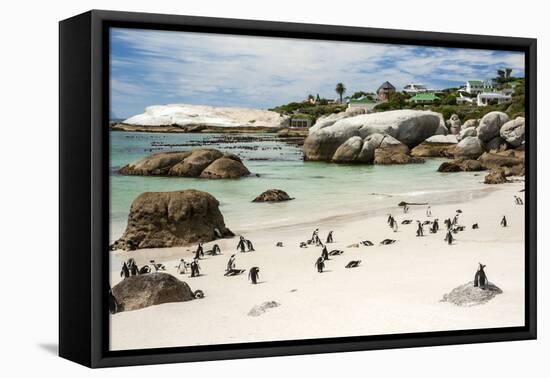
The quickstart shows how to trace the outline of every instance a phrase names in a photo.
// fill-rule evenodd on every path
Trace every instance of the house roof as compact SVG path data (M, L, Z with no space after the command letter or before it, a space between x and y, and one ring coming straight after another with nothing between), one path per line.
M391 89L395 90L396 89L392 84L387 81L385 81L378 89L379 92L382 89Z
M351 99L350 98L349 103L356 104L364 104L375 103L375 101L370 99L366 97L362 97L364 98L355 99Z
M438 97L432 93L419 93L409 99L411 100L409 101L434 101L439 99L439 97Z
M474 84L475 85L482 85L484 82L480 80L469 80L466 82L470 84L470 85Z

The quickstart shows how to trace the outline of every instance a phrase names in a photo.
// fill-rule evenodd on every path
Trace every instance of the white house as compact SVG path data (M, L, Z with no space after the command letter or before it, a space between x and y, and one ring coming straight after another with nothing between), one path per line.
M482 92L484 88L484 81L478 80L468 80L466 83L465 89L467 93L472 94L476 94Z
M433 90L427 88L425 85L416 83L410 83L405 86L404 85L403 91L407 93L408 94L414 95L418 93L433 92Z
M485 93L479 93L477 97L477 105L480 106L487 106L491 101L496 100L498 104L499 104L511 101L511 96L498 92L489 92Z

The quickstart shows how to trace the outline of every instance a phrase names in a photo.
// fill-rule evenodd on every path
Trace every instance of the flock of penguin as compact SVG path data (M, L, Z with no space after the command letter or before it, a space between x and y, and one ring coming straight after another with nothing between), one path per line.
M317 272L322 273L325 269L327 260L331 260L331 257L342 255L345 251L337 249L328 250L327 245L334 242L334 231L329 231L324 244L319 236L319 228L313 231L310 239L299 244L299 248L307 248L311 246L322 247L321 254L314 263ZM181 258L179 265L176 266L178 274L186 274L190 271L190 277L200 276L201 267L198 262L206 255L216 256L222 254L219 244L214 244L210 250L204 251L203 243L199 243L195 251L193 261L188 262ZM139 268L133 257L123 263L120 274L122 278L154 272L165 271L167 266L154 260ZM449 246L456 242L456 234L465 230L465 226L459 224L459 220L462 210L458 209L452 218L448 218L443 221L446 228L446 234L444 240ZM423 237L426 226L431 234L439 233L439 219L432 220L416 220L416 237ZM245 269L236 268L236 257L233 253L227 263L224 276L235 276L245 273ZM484 271L485 265L480 263L473 284L484 289L488 282ZM253 244L250 240L240 236L236 249L242 253L255 251ZM260 268L255 266L249 269L248 278L252 284L259 284ZM388 214L387 223L394 232L398 231L398 223L392 215ZM356 268L361 264L361 260L353 260L348 262L345 268ZM394 244L396 240L387 238L378 243L382 245ZM500 227L508 227L508 220L504 214L500 222ZM368 247L375 245L369 240L363 240L357 244ZM405 219L401 221L401 225L409 225L414 223L413 219ZM515 205L523 205L523 201L519 196L514 196ZM429 205L426 210L426 218L432 218L431 209ZM196 298L201 298L205 295L199 290L195 294ZM475 223L470 227L474 230L479 229L479 224ZM406 204L403 208L403 212L407 214L409 209ZM276 247L283 247L283 242L277 242Z

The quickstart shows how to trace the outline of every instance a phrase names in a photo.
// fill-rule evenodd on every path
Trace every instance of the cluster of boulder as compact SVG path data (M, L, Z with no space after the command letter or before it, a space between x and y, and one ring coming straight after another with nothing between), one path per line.
M162 152L153 154L121 168L118 173L125 175L160 176L197 177L213 179L238 178L249 175L250 171L246 167L237 155L224 153L215 149L195 149L191 151L184 151Z
M503 112L490 112L479 120L469 120L463 125L458 125L459 120L455 117L453 122L455 134L444 136L435 136L428 139L412 150L411 154L414 156L429 157L441 156L454 158L454 160L442 163L438 170L444 172L476 171L487 170L491 171L485 178L485 183L494 184L507 182L506 177L524 175L525 167L524 163L525 157L524 145L525 141L525 120L522 116L512 120Z
M304 159L308 161L324 161L338 163L388 164L403 164L424 162L420 157L410 155L410 148L414 147L433 135L445 135L448 131L445 125L441 114L429 111L407 110L396 110L386 112L366 114L359 114L352 112L343 112L320 118L310 130L309 134L304 143Z
M206 242L221 238L235 236L225 225L223 216L219 209L219 202L209 193L191 189L172 192L146 192L139 195L133 202L130 209L126 230L122 236L110 246L110 250L132 250L144 248L157 248L181 246L198 242Z

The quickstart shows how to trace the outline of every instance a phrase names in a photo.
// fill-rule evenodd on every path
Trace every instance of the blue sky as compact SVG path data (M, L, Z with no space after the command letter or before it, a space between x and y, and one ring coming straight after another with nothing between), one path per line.
M265 109L293 101L301 101L309 94L319 93L321 97L336 98L335 84L342 81L348 89L347 95L359 90L374 91L384 81L389 81L399 89L410 82L421 83L437 89L462 85L467 79L485 79L494 77L498 68L511 67L515 76L524 76L524 53L483 50L459 49L396 45L239 36L116 28L111 30L111 115L124 118L144 112L145 106L174 103L183 103L220 106L239 106Z

